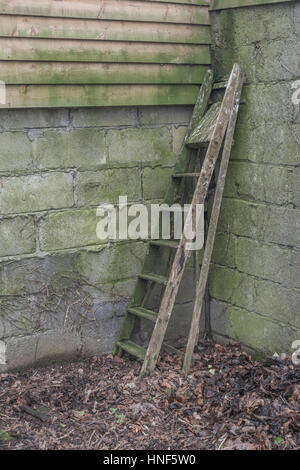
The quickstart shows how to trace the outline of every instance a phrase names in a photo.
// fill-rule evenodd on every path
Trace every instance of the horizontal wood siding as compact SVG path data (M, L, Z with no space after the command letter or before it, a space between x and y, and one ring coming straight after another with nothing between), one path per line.
M165 0L39 0L0 0L0 79L6 83L6 104L0 107L30 107L101 106L179 104L193 104L205 73L210 64L210 45L209 2L197 0L180 0L169 2Z
M46 39L6 38L0 38L0 61L7 61L66 62L99 62L168 64L210 65L210 50L208 45L160 43L147 43L116 41L96 41L78 40L50 41Z
M196 99L199 92L199 87L194 85L185 86L179 85L112 85L39 85L17 86L11 85L7 87L7 104L1 107L16 108L37 107L41 108L48 107L85 107L108 106L127 106L150 105L178 105L195 104Z
M96 1L90 0L77 2L64 0L65 1L51 0L18 0L14 1L0 1L3 6L0 13L12 15L41 16L48 18L53 17L83 19L131 21L162 22L185 24L209 24L209 15L207 7L191 5L168 3L159 3L151 1L117 0Z
M14 84L41 84L45 85L50 84L130 84L176 84L180 83L193 84L198 84L203 78L206 70L206 66L196 65L142 64L94 63L67 63L5 62L1 62L1 78L5 83Z
M278 3L282 3L296 1L294 0L212 0L211 3L211 10L219 10L233 8L245 7L263 5L273 4Z
M8 15L0 15L0 36L6 37L41 38L56 40L70 39L103 41L108 40L148 42L181 43L204 44L210 43L210 29L208 25L194 25L184 24L141 22L121 21L74 19L66 18L28 17Z

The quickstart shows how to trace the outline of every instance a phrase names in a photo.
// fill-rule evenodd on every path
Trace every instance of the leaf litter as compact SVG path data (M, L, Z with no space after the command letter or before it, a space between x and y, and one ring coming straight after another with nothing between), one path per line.
M206 341L194 356L194 363L187 378L181 373L182 359L173 355L163 354L154 373L141 381L138 376L141 365L128 356L120 357L107 356L95 357L85 361L62 364L12 373L0 374L0 449L40 449L159 450L195 450L199 449L230 450L254 450L289 449L300 450L300 366L294 365L288 356L284 359L274 357L258 362L243 352L237 342L225 347ZM38 419L42 409L46 420Z

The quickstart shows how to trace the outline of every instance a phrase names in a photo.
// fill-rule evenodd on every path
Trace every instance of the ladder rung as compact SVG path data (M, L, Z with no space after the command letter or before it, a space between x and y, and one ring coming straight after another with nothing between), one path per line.
M139 276L139 277L145 280L152 281L157 283L166 285L168 281L168 279L167 277L156 274L150 273L144 273Z
M140 317L144 318L153 322L156 322L157 318L157 313L151 310L146 309L142 307L130 307L128 310L128 312L137 316Z
M143 361L145 357L146 353L146 351L144 348L129 340L123 341L118 341L116 345L130 354L138 358Z
M185 144L189 147L193 147L197 148L205 145L210 142L214 134L215 130L218 120L222 104L221 102L217 102L212 105L208 111L200 121L198 125L191 134Z
M204 148L204 149L209 146L210 140L207 138L206 137L203 141L199 142L198 142L191 144L188 141L186 145L190 148L199 149Z
M177 249L178 247L179 242L170 240L152 240L151 242L150 240L150 245L162 247L167 247Z
M228 84L228 78L226 81L218 82L214 83L213 88L214 90L221 89L226 89L226 88Z
M173 176L173 178L177 178L192 177L199 177L200 175L200 173L175 173Z

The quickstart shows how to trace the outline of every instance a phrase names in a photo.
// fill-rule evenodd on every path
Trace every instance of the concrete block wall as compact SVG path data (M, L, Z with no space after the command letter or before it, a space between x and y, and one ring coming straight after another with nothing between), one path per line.
M295 91L292 87L293 83L300 78L299 57L300 25L300 2L230 9L211 13L213 48L213 65L219 81L228 75L234 62L239 62L244 68L247 78L243 96L247 103L241 106L226 186L210 283L212 327L215 338L223 342L231 338L240 341L251 350L260 353L291 352L292 341L300 339L300 207L299 203L300 167L300 106L293 103L292 96Z
M128 202L147 202L162 200L191 115L192 107L175 107L111 108L64 110L0 110L0 322L1 370L41 363L47 360L111 352L143 261L145 246L143 242L130 241L103 243L96 237L96 207L103 202L116 203L120 195L128 195ZM182 301L186 309L192 298L189 272Z

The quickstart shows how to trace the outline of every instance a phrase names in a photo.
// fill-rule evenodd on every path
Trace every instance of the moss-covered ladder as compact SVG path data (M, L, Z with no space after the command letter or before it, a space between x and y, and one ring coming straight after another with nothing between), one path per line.
M164 202L170 205L178 200L178 182L191 177L197 178L197 183L185 224L190 224L194 218L197 205L204 204L220 150L226 134L221 164L209 229L205 247L203 261L200 276L197 287L195 304L187 348L184 361L184 371L188 373L190 366L193 352L199 333L199 323L207 280L216 230L235 127L244 77L239 65L235 64L231 73L222 102L213 104L206 114L213 86L213 74L211 70L208 71L203 82L175 169L171 184ZM184 229L180 241L166 240L154 240L150 241L142 272L138 279L133 297L121 329L118 341L115 346L114 353L125 351L143 361L141 377L153 371L156 365L175 302L182 277L191 252L189 248L190 241L186 238ZM135 323L138 318L149 320L155 324L147 350L131 340ZM168 276L154 273L153 265L157 259L154 252L160 248L175 252ZM188 172L191 148L199 149L204 145L208 146L200 173ZM144 306L155 284L159 284L164 288L158 313Z

